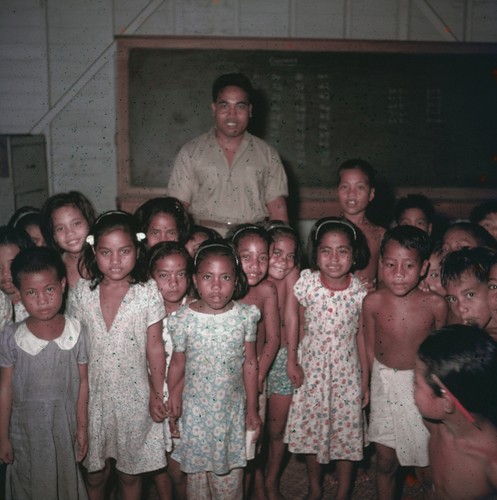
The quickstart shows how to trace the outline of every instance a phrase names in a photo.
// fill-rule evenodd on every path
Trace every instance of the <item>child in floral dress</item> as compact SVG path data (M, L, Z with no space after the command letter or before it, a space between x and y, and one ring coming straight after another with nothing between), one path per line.
M181 438L177 450L182 470L187 473L187 497L196 499L213 498L226 500L243 498L243 469L246 465L246 430L255 429L255 440L261 425L257 409L257 363L255 347L257 324L261 314L255 306L243 304L236 301L246 290L246 281L234 248L224 240L208 240L200 246L195 257L193 279L198 298L169 318L168 327L172 337L174 350L168 374L169 400L169 409L173 418L181 415Z
M305 454L310 485L309 498L321 498L320 465L336 460L338 483L337 499L349 499L354 461L362 460L364 443L363 438L362 395L366 393L367 381L361 378L361 362L365 363L364 344L358 336L358 331L362 300L366 293L366 289L352 271L363 268L368 264L369 252L365 238L358 228L346 219L330 217L317 221L310 232L309 241L311 269L304 270L294 287L295 296L304 308L304 335L300 345L299 358L304 374L304 382L294 393L285 434L291 452Z

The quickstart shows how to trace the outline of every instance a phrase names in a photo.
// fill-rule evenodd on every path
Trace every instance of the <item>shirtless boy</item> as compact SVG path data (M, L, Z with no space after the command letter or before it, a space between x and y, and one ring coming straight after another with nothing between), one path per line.
M415 400L430 432L429 451L434 496L438 500L465 500L497 498L497 343L480 328L464 325L451 325L436 332L423 341L419 349L415 372Z
M369 291L374 290L376 286L377 270L380 251L380 245L385 229L372 223L366 216L366 210L369 203L375 198L375 173L373 167L363 159L352 159L344 162L338 169L338 199L344 216L359 227L366 237L371 255L368 266L364 269L355 273L362 279L363 283Z
M371 408L369 432L369 439L376 443L377 461L376 481L378 498L382 500L394 498L395 476L399 466L428 467L428 432L414 403L413 390L413 372L417 350L421 342L435 329L444 325L447 313L447 304L442 297L432 292L423 292L417 286L426 269L430 250L430 238L423 230L410 226L398 226L386 232L381 244L380 252L384 286L377 291L367 295L363 302L363 325L369 368L371 372L371 389L370 394ZM423 472L417 470L418 475L423 476Z

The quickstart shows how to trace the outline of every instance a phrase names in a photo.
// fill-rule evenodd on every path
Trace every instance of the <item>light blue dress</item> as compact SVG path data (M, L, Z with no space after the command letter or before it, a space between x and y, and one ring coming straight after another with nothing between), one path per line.
M187 473L193 473L210 471L220 475L246 465L245 436L245 415L246 397L244 385L243 368L245 353L244 342L256 342L257 323L260 318L260 310L255 306L235 302L229 311L216 315L194 312L189 305L184 307L174 316L169 318L168 327L172 337L175 352L184 352L186 358L184 387L183 394L182 433L177 452L182 470Z

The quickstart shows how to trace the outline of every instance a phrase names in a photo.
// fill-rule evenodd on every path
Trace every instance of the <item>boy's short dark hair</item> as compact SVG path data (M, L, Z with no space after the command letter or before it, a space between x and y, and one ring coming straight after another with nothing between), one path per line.
M412 250L416 250L419 254L420 258L422 262L430 258L432 245L430 238L426 232L416 227L407 225L397 226L386 231L382 240L380 248L380 254L382 258L385 252L386 246L390 241L394 241L403 247Z
M426 366L427 370L425 376L426 381L438 396L441 396L441 389L432 378L434 374L454 395L468 411L480 414L496 424L497 408L497 343L482 329L475 326L463 325L450 325L436 331L422 342L418 351L418 357Z
M19 277L21 273L35 273L54 269L60 282L66 277L66 268L60 254L54 249L47 247L33 247L20 250L12 262L11 267L12 280L17 289L20 285L20 281Z
M341 181L341 175L344 170L350 170L357 169L364 173L368 179L369 186L372 188L375 187L376 179L376 174L374 169L370 163L365 160L361 159L350 159L343 162L339 167L337 173L337 185L339 185Z
M219 94L223 89L229 86L234 86L239 88L246 93L249 104L251 104L253 99L253 94L254 90L250 81L246 76L241 73L230 73L219 76L214 82L212 88L212 96L213 102L217 101Z
M432 223L435 213L434 207L430 199L425 196L421 194L408 194L406 197L400 198L397 202L395 209L395 220L398 224L400 220L405 211L409 209L416 208L423 212L428 223Z
M477 224L486 218L486 216L492 213L497 214L497 200L493 200L487 201L478 205L472 209L470 216L470 221Z
M497 242L493 236L483 227L476 223L465 221L459 221L461 222L456 222L447 227L444 233L443 240L449 231L458 230L463 231L472 236L477 243L477 246L483 246L497 250Z
M464 248L451 252L445 256L441 263L441 282L443 287L446 287L449 281L460 281L462 274L469 273L474 276L480 283L487 283L489 272L496 255L496 252L486 247L476 247L472 248Z

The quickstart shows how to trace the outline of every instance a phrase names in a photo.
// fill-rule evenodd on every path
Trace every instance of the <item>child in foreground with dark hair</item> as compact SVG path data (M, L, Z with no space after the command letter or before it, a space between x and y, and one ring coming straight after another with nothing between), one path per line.
M430 240L427 233L415 227L406 225L393 228L386 232L381 245L381 267L383 275L383 288L366 296L363 302L363 324L369 370L371 374L369 438L375 445L377 456L376 479L378 499L394 499L396 473L399 466L415 466L417 474L422 480L426 472L419 469L428 467L428 433L416 408L413 395L413 372L416 353L420 344L432 330L444 326L447 313L447 304L442 297L432 292L423 292L418 287L419 281L426 271L431 248Z
M496 253L485 247L476 247L472 248L465 248L449 253L442 262L442 284L446 291L446 299L448 303L451 315L451 322L472 325L487 330L487 328L493 329L497 327L497 322L492 317L488 301L488 278L491 265Z
M165 357L162 336L162 320L165 315L164 304L156 283L148 278L143 256L144 247L142 241L146 235L138 233L133 215L120 211L112 211L102 214L93 224L83 252L83 262L91 280L80 280L69 292L68 311L81 321L88 329L89 379L90 396L89 407L89 446L84 465L88 470L86 477L90 498L103 498L109 473L114 458L123 498L139 498L141 491L141 474L166 467L165 445L161 422L168 416L163 400Z
M7 499L44 498L87 499L86 490L78 464L85 456L87 449L87 415L88 393L86 334L79 320L60 314L66 282L66 269L58 253L50 248L32 248L20 251L12 263L12 276L29 316L23 322L8 326L0 336L0 461L9 464L7 475Z
M191 302L180 310L175 316L169 318L168 327L172 337L174 350L168 374L169 404L172 418L181 416L181 437L177 452L182 470L187 473L187 497L192 499L215 498L226 500L238 500L243 497L243 468L247 464L246 431L253 429L257 440L261 422L257 410L257 382L256 331L260 313L256 306L241 303L237 301L246 292L247 282L234 247L225 240L219 239L205 242L199 247L194 262L193 281L198 299Z
M484 331L474 326L452 325L436 331L422 342L419 348L415 371L415 400L430 432L429 453L434 494L436 500L464 500L497 498L497 343Z
M350 498L354 463L363 459L364 433L362 406L367 403L367 380L361 378L361 374L367 372L363 338L358 337L362 300L367 292L360 279L353 274L356 269L364 269L367 265L370 255L366 239L358 227L344 218L328 217L316 221L312 228L309 236L309 253L311 269L303 270L293 289L299 303L304 309L304 333L299 350L299 361L303 371L303 383L295 389L291 403L285 435L291 453L305 454L309 484L309 499L322 498L322 484L321 479L322 465L336 460L338 487L336 498L342 500Z

